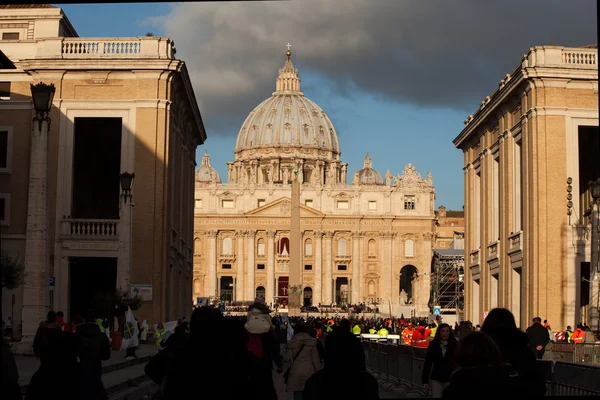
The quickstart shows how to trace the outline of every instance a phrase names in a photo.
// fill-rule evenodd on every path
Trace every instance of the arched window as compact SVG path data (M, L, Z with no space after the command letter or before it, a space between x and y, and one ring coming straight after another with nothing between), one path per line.
M340 256L346 256L346 239L342 238L338 239L338 244L337 255Z
M304 255L308 257L312 256L313 255L312 246L312 240L310 239L306 239L304 243Z
M405 257L414 257L414 244L413 240L409 240L411 239L405 241L405 250L404 248Z
M260 256L264 256L265 254L265 242L264 238L259 238L257 242L257 255Z
M201 239L197 238L194 241L194 254L199 255L201 254Z
M371 296L376 296L376 285L374 280L370 280L368 283L368 295Z
M223 239L222 248L222 254L225 255L232 255L232 238L228 237L227 237Z
M289 255L289 239L287 238L281 238L279 242L279 254L284 255Z
M368 242L368 256L371 257L375 257L376 255L376 243L374 239L370 239Z

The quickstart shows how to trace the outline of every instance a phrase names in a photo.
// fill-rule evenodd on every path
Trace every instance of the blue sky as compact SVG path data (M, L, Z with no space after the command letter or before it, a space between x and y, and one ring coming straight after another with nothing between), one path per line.
M436 204L460 211L463 205L463 153L453 147L452 141L464 127L463 120L497 87L498 81L511 71L529 47L551 42L565 45L583 45L596 41L595 2L572 0L571 2L544 0L546 8L540 8L541 1L505 0L503 3L462 0L457 3L466 7L460 9L445 2L376 1L344 0L344 7L336 7L335 0L314 2L307 0L281 3L138 3L56 5L62 8L81 37L142 37L148 31L173 38L177 46L177 55L187 63L209 137L198 150L198 161L206 148L211 156L211 162L225 182L227 176L226 162L234 160L233 150L239 127L252 108L274 91L277 71L285 61L285 43L292 43L294 65L300 70L302 91L328 113L338 133L342 154L341 159L349 164L348 175L350 181L355 170L361 169L366 152L370 152L374 166L383 175L389 169L395 175L411 162L424 177L430 171L437 191ZM512 1L520 13L508 13ZM540 23L530 23L534 14ZM435 2L436 7L420 5Z

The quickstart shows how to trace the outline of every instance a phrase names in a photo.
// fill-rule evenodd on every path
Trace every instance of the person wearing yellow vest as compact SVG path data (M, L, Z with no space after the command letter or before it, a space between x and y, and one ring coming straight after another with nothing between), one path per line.
M377 333L380 337L385 338L387 338L389 333L387 329L385 327L381 327L381 328Z
M355 335L360 335L361 333L361 327L357 324L356 323L352 329L352 333Z
M565 332L566 341L569 343L571 343L571 338L573 334L573 332L571 326L567 326L567 328Z
M435 321L431 324L430 329L430 335L429 337L432 341L435 336L438 326L437 322Z
M105 328L106 323L105 322L102 318L98 317L95 322L99 327L101 332L101 333L105 334L106 332L106 326Z
M375 334L377 333L376 329L374 329L373 327L369 329L369 334Z
M156 341L155 343L158 350L160 350L164 347L165 343L165 338L167 331L164 327L162 323L158 323L155 333L156 337Z

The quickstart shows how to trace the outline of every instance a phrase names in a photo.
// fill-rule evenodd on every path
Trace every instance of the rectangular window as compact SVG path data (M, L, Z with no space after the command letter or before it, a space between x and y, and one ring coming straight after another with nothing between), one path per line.
M305 206L309 207L313 207L313 200L308 199L306 200L305 201Z
M3 32L2 35L2 40L19 40L19 32Z
M345 210L349 209L349 202L346 200L338 200L337 203L337 209L340 209Z
M499 156L499 152L495 154L492 160L492 211L491 242L499 241L500 210L499 212L500 195L499 191L500 187L500 173Z
M474 175L473 196L473 206L474 210L473 223L473 244L474 250L480 249L481 228L480 230L481 224L480 218L481 216L481 198L480 194L481 186L481 175L480 171L476 171Z
M6 212L6 199L4 198L0 198L0 222L5 222Z
M231 264L222 264L222 269L231 269Z
M376 210L377 208L377 202L375 201L369 201L368 204L368 209L371 210Z
M0 100L10 100L10 91L11 83L9 82L0 82Z
M263 264L257 264L257 269L259 270L263 270L265 269L265 265Z
M305 241L305 256L312 256L312 243L307 241L306 243Z
M266 204L266 200L264 199L258 199L257 204L258 207L261 207L265 205Z
M415 196L404 196L404 209L407 210L415 210Z
M264 243L259 242L257 246L257 254L260 256L264 256L265 254L265 243L263 242Z
M514 142L513 165L513 192L514 196L513 201L513 231L518 232L522 230L522 218L523 210L522 206L523 202L523 194L522 190L523 180L522 166L523 168L522 149L522 143L520 139Z
M229 209L233 209L234 207L234 202L233 200L229 200L225 199L223 200L222 201L222 208Z
M195 208L202 208L203 206L203 200L201 199L195 199Z
M304 270L312 270L312 265L304 265Z
M347 266L345 265L338 265L338 271L345 271L347 270Z
M9 131L4 129L0 128L0 171L8 169L9 165Z

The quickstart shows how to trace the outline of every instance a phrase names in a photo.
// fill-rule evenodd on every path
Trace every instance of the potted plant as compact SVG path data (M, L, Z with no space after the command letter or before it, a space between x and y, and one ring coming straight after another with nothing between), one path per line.
M125 325L125 315L129 307L133 311L138 310L142 304L142 298L136 294L132 296L128 291L117 289L113 291L99 296L100 309L106 310L106 314L108 318L110 331L111 345L114 350L120 350L122 339L122 332ZM114 322L115 317L117 319L118 329L115 329Z

